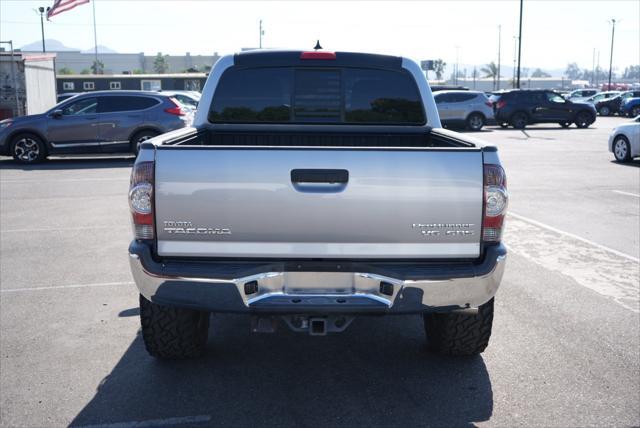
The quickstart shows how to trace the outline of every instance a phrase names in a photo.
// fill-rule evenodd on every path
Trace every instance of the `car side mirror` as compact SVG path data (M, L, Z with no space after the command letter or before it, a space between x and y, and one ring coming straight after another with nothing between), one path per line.
M51 117L56 119L60 119L63 115L63 111L60 109L56 109L51 113Z

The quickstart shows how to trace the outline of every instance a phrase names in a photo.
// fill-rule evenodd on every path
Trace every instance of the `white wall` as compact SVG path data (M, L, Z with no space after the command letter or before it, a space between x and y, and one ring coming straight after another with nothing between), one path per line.
M26 57L24 60L24 67L26 94L26 102L27 114L30 115L45 112L56 104L56 86L54 66L54 60L51 58L45 58L39 59L38 57L32 58Z

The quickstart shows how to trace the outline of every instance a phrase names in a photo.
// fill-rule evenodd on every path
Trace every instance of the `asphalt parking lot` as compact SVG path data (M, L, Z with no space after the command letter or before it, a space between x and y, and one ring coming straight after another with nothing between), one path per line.
M139 335L137 296L126 257L131 230L126 196L132 158L55 158L37 166L23 167L4 157L0 158L0 421L2 427L87 426L125 427L144 426L466 426L535 426L640 425L640 161L618 165L605 147L610 130L626 118L601 118L589 129L532 126L523 131L489 128L473 135L497 145L508 176L511 200L505 240L510 250L506 273L498 295L492 342L480 358L447 359L428 353L420 317L359 318L344 334L315 338L281 329L274 335L251 335L247 318L230 315L213 315L207 355L195 361L166 363L148 357Z

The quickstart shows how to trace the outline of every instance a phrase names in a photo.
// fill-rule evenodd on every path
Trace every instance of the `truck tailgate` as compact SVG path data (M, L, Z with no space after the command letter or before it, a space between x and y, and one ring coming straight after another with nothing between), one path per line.
M370 259L433 258L474 258L479 256L483 202L483 163L481 150L450 149L325 149L254 147L160 147L156 151L155 193L157 250L161 257L187 257Z

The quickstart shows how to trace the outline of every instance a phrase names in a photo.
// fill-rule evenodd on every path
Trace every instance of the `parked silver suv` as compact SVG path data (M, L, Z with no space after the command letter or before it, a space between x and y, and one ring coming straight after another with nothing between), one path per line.
M108 153L137 152L139 146L143 141L163 133L190 125L193 115L172 97L156 92L130 91L96 91L75 96L60 103L45 113L9 119L0 121L0 154L12 156L18 161L24 163L33 163L41 161L51 154Z
M470 130L475 131L481 130L484 125L493 122L494 117L493 114L492 104L484 93L477 91L452 90L450 91L440 91L434 94L436 104L442 125L446 127L465 127Z

